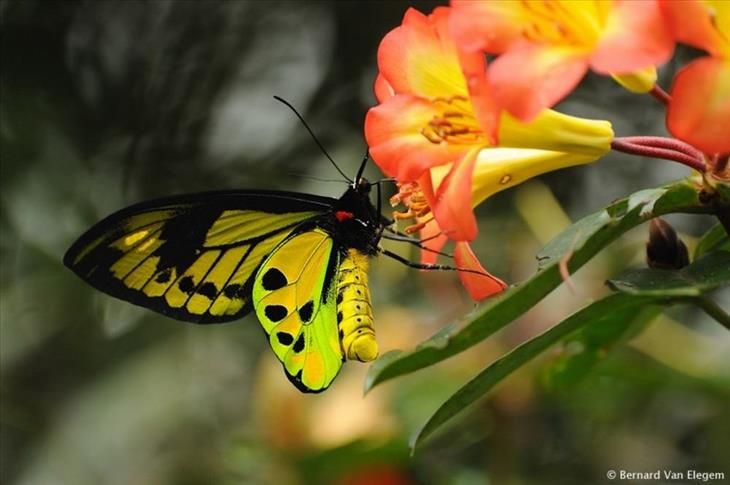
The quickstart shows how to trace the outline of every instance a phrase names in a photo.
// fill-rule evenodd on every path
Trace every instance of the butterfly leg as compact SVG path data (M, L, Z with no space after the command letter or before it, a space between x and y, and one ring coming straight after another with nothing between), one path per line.
M377 239L378 241L383 236L383 232L387 229L392 232L395 230L389 227L396 221L392 221L386 218L382 214L382 194L381 185L382 181L379 181L374 184L377 188L377 203L376 208L378 216L381 220L381 222L378 228ZM388 224L382 223L387 220Z
M395 241L404 242L415 246L425 251L451 258L453 258L453 254L439 251L426 247L421 240L402 234L397 231L389 230L390 234L383 234L382 237L386 239Z
M381 184L379 180L376 184L377 188L377 213L379 217L382 217L382 195ZM382 233L382 229L381 227L381 231ZM385 227L384 225L383 228Z
M491 277L491 275L480 271L464 268L460 268L438 264L426 264L413 262L395 253L383 248L378 248L379 252L407 266L415 269L426 270L455 271L466 272Z

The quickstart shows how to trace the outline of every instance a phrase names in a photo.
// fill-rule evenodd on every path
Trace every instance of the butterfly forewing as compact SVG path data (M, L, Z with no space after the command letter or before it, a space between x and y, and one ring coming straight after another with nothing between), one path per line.
M65 264L93 286L111 295L179 319L201 323L224 322L240 317L251 310L250 291L251 277L266 256L304 222L316 218L332 206L333 199L280 192L225 191L168 198L139 204L115 213L93 227L70 248L64 259Z

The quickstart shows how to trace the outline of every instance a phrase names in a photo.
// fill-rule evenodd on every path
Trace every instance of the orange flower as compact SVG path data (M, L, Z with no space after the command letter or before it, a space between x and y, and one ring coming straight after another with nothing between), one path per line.
M481 53L460 54L447 32L449 8L439 7L428 17L411 8L405 13L402 25L386 35L379 46L378 55L379 74L375 83L376 98L383 104L369 111L365 124L365 133L374 159L387 174L395 176L400 180L414 180L432 166L453 161L466 153L471 147L489 145L496 140L497 112L491 103L490 92L486 85L486 63ZM468 82L462 69L462 62L470 71L470 78Z
M667 128L673 135L697 147L706 153L730 154L730 4L724 0L702 0L668 1L660 1L661 9L676 40L707 51L710 55L692 61L675 76L670 92L671 96L667 116Z
M499 116L492 101L484 59L481 53L467 55L458 51L446 28L450 9L442 7L437 9L428 17L413 9L407 10L402 24L384 37L378 52L379 75L375 83L376 96L381 103L368 111L365 121L365 136L373 159L384 172L402 182L414 182L435 166L448 166L448 173L441 177L430 206L441 228L451 240L470 241L476 237L477 229L472 211L471 180L479 150L496 146L496 139L502 147L539 149L558 153L576 164L597 159L608 151L613 134L608 121L585 120L546 109L530 123L521 123L505 113ZM559 157L552 162L532 167L530 176L566 166Z
M530 120L544 109L557 103L577 85L589 68L600 74L611 74L623 85L634 91L649 90L655 79L654 66L664 62L672 55L673 41L664 26L659 9L654 0L626 1L591 0L571 1L550 0L498 1L452 0L453 13L450 20L450 30L459 46L471 52L482 51L492 54L501 54L491 63L489 78L499 105L521 120Z
M413 9L405 13L402 25L385 36L378 50L379 73L374 88L377 99L383 104L369 111L365 124L365 131L371 155L385 173L396 177L400 182L400 193L390 201L394 204L403 203L409 212L395 214L400 219L415 218L419 221L408 232L420 231L425 246L439 252L449 239L430 212L435 200L428 171L431 167L460 160L471 148L488 145L496 140L497 115L486 88L485 62L482 54L460 55L448 34L448 8L438 8L428 17ZM468 242L456 241L454 251L455 267L475 272L458 271L459 278L473 299L478 301L506 289L506 284L486 271L475 256ZM473 239L476 234L476 223L472 215L455 219L443 218L453 238ZM435 264L438 256L434 252L422 251L423 264ZM473 71L468 84L462 67L462 63ZM423 187L415 182L420 176ZM465 206L467 213L471 214L470 205ZM472 99L480 103L478 108L473 104Z
M465 53L459 50L451 38L447 27L450 9L441 7L427 17L414 9L407 10L402 24L384 37L378 52L379 74L375 83L375 92L380 104L368 111L365 122L365 134L372 158L387 175L395 177L401 185L401 193L395 202L402 202L410 209L400 218L417 217L419 222L409 232L421 230L424 239L439 235L427 243L438 249L449 239L457 242L455 253L457 266L485 273L467 243L476 237L477 227L472 208L490 195L542 173L595 160L609 150L613 134L608 121L585 120L546 110L529 123L521 123L506 113L500 115L493 101L483 54L479 52ZM493 293L505 287L503 282L473 273L461 272L460 276L473 296ZM512 148L509 154L495 152L496 146ZM434 253L423 253L425 263L435 259ZM482 280L482 288L477 288L476 280Z
M365 122L365 134L373 159L385 173L401 182L415 182L434 167L447 167L446 173L439 178L430 206L440 227L450 239L460 241L474 240L477 230L472 209L472 178L480 150L498 145L502 147L540 149L557 156L538 158L540 162L520 166L520 175L509 180L522 180L548 171L597 159L609 150L613 133L608 122L575 118L546 109L530 123L521 123L505 113L499 117L492 101L482 53L468 55L458 51L447 30L449 8L438 8L428 17L413 9L406 11L402 25L385 35L378 52L379 75L375 84L376 95L381 104L369 110Z

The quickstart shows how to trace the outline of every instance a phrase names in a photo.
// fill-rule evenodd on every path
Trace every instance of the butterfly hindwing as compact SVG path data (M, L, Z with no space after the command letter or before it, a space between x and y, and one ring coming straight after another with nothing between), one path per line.
M342 365L343 357L338 331L336 296L336 283L339 255L334 240L324 231L317 228L292 235L280 244L263 263L255 276L252 293L254 309L269 338L273 350L291 381L301 390L307 392L320 392L327 388L338 373Z
M65 264L93 286L111 295L179 319L201 323L223 322L239 318L252 308L250 294L253 274L264 259L302 223L320 215L332 205L332 199L279 192L223 191L167 198L135 205L113 214L90 229L68 251L64 259Z

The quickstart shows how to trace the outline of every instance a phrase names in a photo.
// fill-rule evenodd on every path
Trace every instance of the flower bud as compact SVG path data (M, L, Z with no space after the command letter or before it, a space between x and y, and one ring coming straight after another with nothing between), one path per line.
M666 222L659 218L651 219L649 233L649 240L646 246L646 259L649 267L659 269L681 269L689 264L689 259L687 247L677 235L676 231Z

